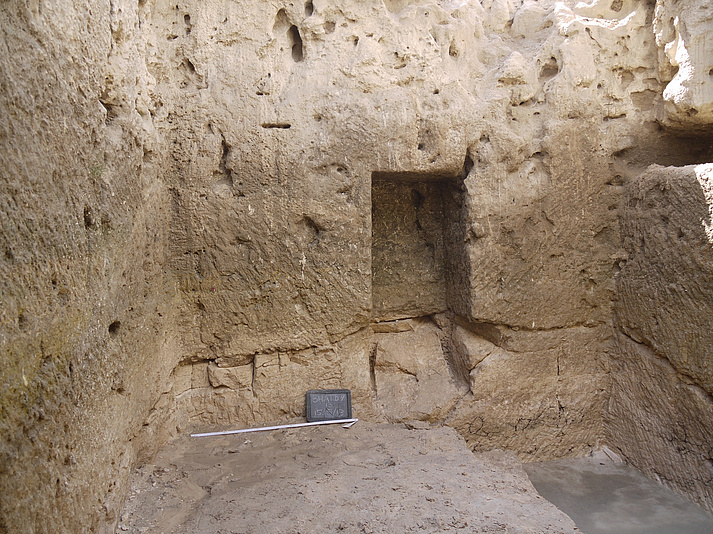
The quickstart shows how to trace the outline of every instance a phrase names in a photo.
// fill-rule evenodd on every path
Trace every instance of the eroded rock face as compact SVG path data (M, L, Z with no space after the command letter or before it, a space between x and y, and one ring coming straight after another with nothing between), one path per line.
M620 333L617 356L612 362L612 389L607 411L607 442L622 452L630 463L652 478L656 479L711 510L713 501L711 490L712 470L710 445L713 434L710 423L713 413L713 402L709 394L693 380L680 374L665 356L655 353L648 347Z
M290 354L335 343L375 322L451 311L469 322L499 325L514 330L598 328L609 323L619 247L616 215L624 174L630 174L627 153L638 136L663 145L667 137L656 130L655 111L662 87L657 78L655 44L646 17L652 13L647 3L628 2L594 17L589 6L539 3L451 4L314 3L311 10L269 2L253 6L255 17L242 16L243 5L155 4L144 16L159 45L151 49L150 71L158 82L154 91L161 132L173 144L175 211L172 246L173 264L183 288L182 326L185 362L232 361L245 365L262 354ZM176 70L190 73L193 81L168 75ZM372 341L364 338L358 354L370 349Z
M622 331L618 338L621 350L613 360L613 389L610 405L610 438L636 466L710 506L713 501L711 489L711 421L713 417L713 359L711 337L713 333L713 233L711 222L713 211L713 164L677 168L653 166L628 186L622 213L623 242L629 258L618 279L620 297L617 308L617 319Z
M657 0L654 23L657 44L661 52L661 71L664 79L672 78L663 92L664 106L663 121L668 125L679 128L695 128L710 132L713 121L713 44L710 38L710 33L713 26L713 7L710 3L693 0L681 2L669 0Z
M410 329L404 332L375 334L372 348L374 376L375 402L382 412L384 418L393 421L420 420L430 422L440 422L452 411L458 401L468 390L466 385L458 381L458 377L447 358L447 349L442 342L442 331L431 319L424 318L407 321Z
M448 422L462 433L474 451L503 447L517 451L521 458L529 461L566 455L581 455L600 446L604 428L603 413L608 387L607 356L611 349L611 334L608 327L559 329L550 332L520 331L502 328L495 334L479 325L466 325L467 329L457 326L453 339L469 339L463 354L469 370L469 391L450 415Z
M136 109L122 107L137 102L137 84L141 84L141 50L134 23L124 24L108 2L77 2L70 3L6 2L0 11L0 35L5 49L0 60L0 384L0 532L111 532L118 519L130 473L139 458L149 456L167 436L164 425L172 403L168 378L177 361L173 314L179 297L175 282L167 275L169 194L160 178L161 158L153 150ZM124 96L105 94L108 78L123 75L115 80ZM126 3L127 16L137 12ZM120 68L112 63L122 56Z
M654 166L629 185L622 213L623 242L629 258L619 278L620 296L617 316L624 332L635 341L648 345L657 353L666 357L680 374L690 377L708 393L713 395L713 330L710 325L713 312L713 232L711 217L713 213L713 164L675 168Z
M376 413L372 405L369 344L370 334L366 329L329 346L293 351L262 353L243 361L226 358L219 359L215 362L202 362L183 364L174 370L173 379L179 422L199 422L203 424L251 424L282 420L304 415L305 392L310 389L324 389L347 388L352 391L353 409L360 417L375 418Z
M2 10L0 26L11 53L2 57L2 258L2 496L2 518L12 530L41 521L45 512L101 530L112 530L130 466L170 432L197 424L253 424L302 416L305 389L349 386L359 417L447 422L463 433L473 450L507 446L524 458L541 459L587 451L605 439L605 403L610 391L609 356L625 349L613 342L615 330L638 331L696 384L706 387L708 358L687 337L685 356L655 330L675 331L685 300L649 287L652 302L670 304L669 326L656 327L632 312L612 321L616 292L637 278L631 269L618 287L614 279L636 249L635 240L622 245L618 214L625 187L651 164L684 165L712 160L710 140L701 135L711 124L705 77L707 5L627 0L585 3L544 1L315 1L307 2L194 0L80 1L70 6L17 0ZM676 42L677 74L661 58L669 42Z

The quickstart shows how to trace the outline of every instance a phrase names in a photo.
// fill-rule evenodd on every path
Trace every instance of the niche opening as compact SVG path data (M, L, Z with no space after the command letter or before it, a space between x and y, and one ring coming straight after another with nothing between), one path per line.
M438 176L384 173L372 173L372 321L376 322L411 317L417 317L452 310L462 314L460 297L468 283L467 265L464 245L463 184L462 178L445 178Z

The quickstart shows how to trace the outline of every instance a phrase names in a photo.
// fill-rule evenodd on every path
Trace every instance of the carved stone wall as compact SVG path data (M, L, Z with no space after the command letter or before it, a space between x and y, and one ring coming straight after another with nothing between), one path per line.
M681 487L687 475L701 481L688 494L709 503L700 474L706 453L706 436L696 430L709 409L710 358L706 350L707 316L686 310L708 306L700 273L707 272L710 234L691 233L710 198L697 192L692 170L660 169L711 162L710 7L704 1L628 0L583 2L544 0L427 1L77 0L67 3L8 0L0 15L5 54L0 57L1 226L0 392L0 525L13 531L42 530L50 514L60 529L80 524L96 531L112 531L131 467L172 434L197 425L252 424L302 417L307 388L349 387L358 417L396 421L418 419L453 425L476 450L505 446L527 460L582 454L607 442L645 470L649 442L662 477ZM647 390L629 387L627 373L640 372L666 391L686 390L677 406L647 405ZM628 413L660 431L652 442L642 441ZM670 224L678 212L687 217L681 239ZM668 174L683 197L665 196Z

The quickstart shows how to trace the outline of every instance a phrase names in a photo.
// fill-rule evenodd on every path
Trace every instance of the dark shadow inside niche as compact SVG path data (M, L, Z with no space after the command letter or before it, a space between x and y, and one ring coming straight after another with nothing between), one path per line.
M464 188L463 177L454 178L435 175L417 175L406 173L376 173L372 173L372 321L380 321L422 316L451 310L463 314L465 303L461 295L468 295L469 274L465 245Z
M683 166L713 162L713 134L708 132L691 134L692 133L666 129L656 123L647 123L632 146L616 152L612 155L617 161L622 162L633 169L642 170L652 163L664 166Z

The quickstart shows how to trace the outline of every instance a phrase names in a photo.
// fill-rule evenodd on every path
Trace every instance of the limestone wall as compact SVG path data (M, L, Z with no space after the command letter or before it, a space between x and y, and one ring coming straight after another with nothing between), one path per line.
M616 213L623 179L610 156L627 151L640 136L655 144L663 139L655 121L656 99L663 89L656 68L657 49L650 28L651 5L633 2L595 18L584 7L553 3L321 3L285 5L278 3L158 3L145 12L156 41L148 61L160 130L172 150L175 217L172 226L172 266L180 275L183 298L182 319L184 375L202 374L207 361L245 377L242 388L219 391L205 383L178 392L194 406L203 396L229 395L243 398L230 416L265 421L264 401L284 389L279 371L268 383L260 377L261 360L282 354L314 387L352 381L357 372L319 374L295 354L328 348L354 334L354 359L376 351L369 328L375 320L414 317L448 311L469 324L547 335L560 328L563 337L609 327L619 246ZM378 245L382 211L377 202L385 189L407 183L448 183L462 191L460 201L431 221L403 212L403 224L392 228L408 246ZM558 410L556 387L527 410L532 419L542 410ZM600 413L599 401L582 398L565 411ZM427 194L417 191L420 199L405 199L414 209L431 210ZM299 415L301 391L289 389L293 399L286 415ZM354 398L368 407L374 394L365 384ZM592 388L604 390L604 368L598 369ZM590 426L588 441L596 444L601 422ZM588 361L596 361L606 350L596 348ZM547 369L556 370L556 357L549 355ZM516 428L519 417L509 415L507 423Z
M140 74L140 43L136 43L133 24L126 25L110 2L4 2L0 14L0 32L4 50L0 58L0 388L0 532L112 532L126 494L129 475L141 454L149 454L164 440L162 427L166 416L168 381L178 351L173 338L174 311L178 296L176 285L167 275L170 197L161 179L161 158L137 109L137 78ZM122 87L122 96L110 92L112 83ZM121 69L112 68L113 61L121 61Z
M628 258L618 280L620 298L617 307L617 322L621 328L616 355L612 360L613 387L609 404L609 441L618 447L635 466L710 507L713 502L711 487L713 460L711 456L713 405L712 305L713 233L711 222L713 199L713 166L708 164L675 168L653 166L629 185L622 210L622 232Z
M584 2L543 0L424 1L123 0L62 3L12 0L0 12L0 27L9 51L2 59L0 123L2 127L2 367L1 516L11 530L40 529L46 513L60 518L59 531L78 523L104 532L113 529L130 467L172 432L210 425L274 422L302 416L305 389L348 386L358 417L396 421L418 419L455 426L476 450L506 446L527 460L579 454L626 436L618 407L641 404L643 397L622 382L626 370L649 366L649 352L633 358L624 334L671 361L673 386L681 372L705 390L709 356L689 337L686 355L657 331L636 300L645 294L664 307L659 283L634 285L652 258L637 248L639 214L620 207L649 164L675 166L711 162L709 91L706 3L630 0ZM671 311L665 332L674 332L687 313Z

